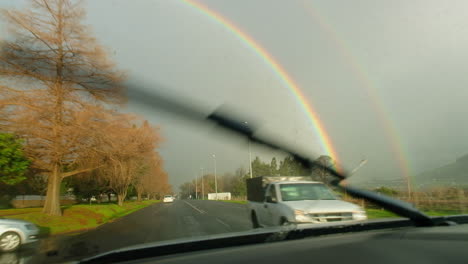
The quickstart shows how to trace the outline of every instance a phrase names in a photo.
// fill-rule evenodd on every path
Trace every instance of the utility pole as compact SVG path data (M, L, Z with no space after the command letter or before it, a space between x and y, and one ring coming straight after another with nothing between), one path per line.
M216 196L215 200L218 200L218 196L217 181L217 173L216 169L217 171L216 160L216 156L215 154L211 155L213 156L214 162L214 172L215 186L215 190Z
M201 185L202 191L202 198L201 198L203 201L204 197L204 185L203 168L199 168L201 169L201 178L202 176L201 181L202 187Z
M197 178L197 174L196 173L195 180L195 198L198 199L198 193L197 180L198 176Z
M251 148L250 139L248 139L248 143L249 159L249 166L250 174L250 178L253 178L252 163L251 152Z

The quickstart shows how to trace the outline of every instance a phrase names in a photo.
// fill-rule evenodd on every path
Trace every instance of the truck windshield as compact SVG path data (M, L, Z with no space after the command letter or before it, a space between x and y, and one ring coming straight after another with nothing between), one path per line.
M307 184L301 183L303 184L281 184L280 189L283 202L284 201L289 201L310 200L336 200L336 198L330 190L329 188L322 184Z

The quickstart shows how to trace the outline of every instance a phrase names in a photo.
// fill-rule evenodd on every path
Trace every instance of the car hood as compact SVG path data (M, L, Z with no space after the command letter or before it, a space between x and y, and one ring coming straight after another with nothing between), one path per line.
M313 213L336 212L350 212L362 210L361 207L351 203L340 200L303 200L299 201L285 201L284 203L292 208L296 210L301 210L307 213Z
M30 222L22 220L16 219L0 219L0 225L12 225L17 224L15 225L31 224Z

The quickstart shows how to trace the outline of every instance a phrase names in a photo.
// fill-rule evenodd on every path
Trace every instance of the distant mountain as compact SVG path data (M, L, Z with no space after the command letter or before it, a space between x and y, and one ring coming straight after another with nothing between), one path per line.
M413 181L417 187L423 188L437 186L468 186L468 154L467 154L457 159L454 163L453 163L434 169L426 171L413 177Z

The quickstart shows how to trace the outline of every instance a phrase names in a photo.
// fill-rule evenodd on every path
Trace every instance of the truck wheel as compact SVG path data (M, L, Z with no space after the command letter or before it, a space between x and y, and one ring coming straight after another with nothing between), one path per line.
M260 224L259 223L255 212L253 211L252 210L251 216L252 226L254 229L259 228L260 228Z

